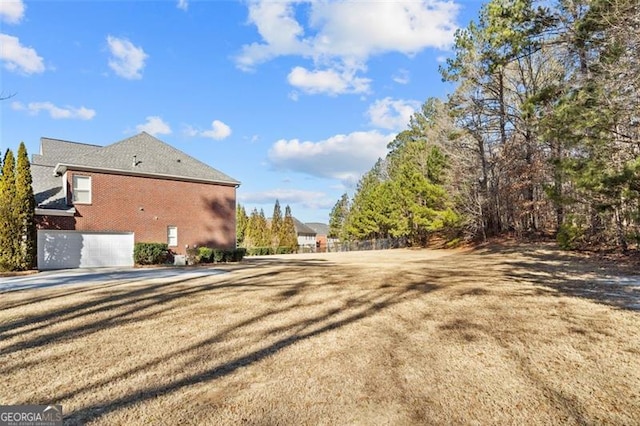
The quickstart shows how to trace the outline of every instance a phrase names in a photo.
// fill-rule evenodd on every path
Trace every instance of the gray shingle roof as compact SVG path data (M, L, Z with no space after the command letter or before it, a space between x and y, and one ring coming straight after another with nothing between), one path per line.
M101 146L80 143L48 138L41 138L40 153L32 156L31 164L54 166L61 162L70 162L78 158L102 148Z
M99 149L91 150L70 160L59 161L64 165L116 170L133 173L170 176L180 178L215 182L225 184L238 185L240 182L227 175L146 133L145 131L139 134Z
M312 229L319 235L328 235L329 231L329 227L327 224L315 222L310 222L312 223L306 223L307 226Z
M144 132L105 147L41 137L41 152L32 156L31 169L33 180L33 188L37 206L41 208L67 209L61 177L55 175L57 165L66 168L86 168L105 169L133 174L154 175L189 180L211 182L238 186L240 182L148 134Z
M50 166L45 166L34 163L32 163L30 167L33 182L32 186L36 203L37 206L42 208L67 209L66 200L64 196L64 191L62 185L62 179L54 175L54 167Z
M293 219L296 232L299 235L316 235L316 232L305 224L294 217Z

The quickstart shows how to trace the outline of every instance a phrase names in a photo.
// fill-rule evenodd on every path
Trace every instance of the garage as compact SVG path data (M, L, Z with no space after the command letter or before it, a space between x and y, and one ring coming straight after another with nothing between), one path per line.
M108 267L129 267L133 266L134 233L94 232L86 231L50 230L38 230L38 269L43 270L81 268Z

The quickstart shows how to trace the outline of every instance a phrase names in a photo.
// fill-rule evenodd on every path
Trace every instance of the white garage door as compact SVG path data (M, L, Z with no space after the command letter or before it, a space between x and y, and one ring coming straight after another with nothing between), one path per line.
M78 231L44 230L38 230L38 270L98 267L128 267L133 266L134 233L113 233Z

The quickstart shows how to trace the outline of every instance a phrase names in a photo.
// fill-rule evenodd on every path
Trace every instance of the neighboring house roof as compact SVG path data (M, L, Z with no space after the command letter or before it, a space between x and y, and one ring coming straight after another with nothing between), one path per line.
M105 171L114 173L175 179L238 186L240 182L150 135L145 132L104 147L42 137L40 154L33 155L31 168L33 179L33 187L38 208L61 209L68 209L59 175L67 170Z
M316 232L308 226L294 217L293 219L295 228L297 235L304 235L315 236Z
M328 235L329 231L329 227L327 224L316 222L312 222L310 223L306 223L307 226L315 231L317 235Z

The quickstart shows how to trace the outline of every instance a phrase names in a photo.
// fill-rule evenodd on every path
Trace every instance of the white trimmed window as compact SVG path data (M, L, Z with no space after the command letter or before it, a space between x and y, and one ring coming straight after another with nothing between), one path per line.
M72 180L72 199L74 203L87 204L91 204L92 200L91 185L91 176L73 175Z
M167 229L167 236L168 246L170 247L174 247L178 245L178 228L174 226L168 226Z

